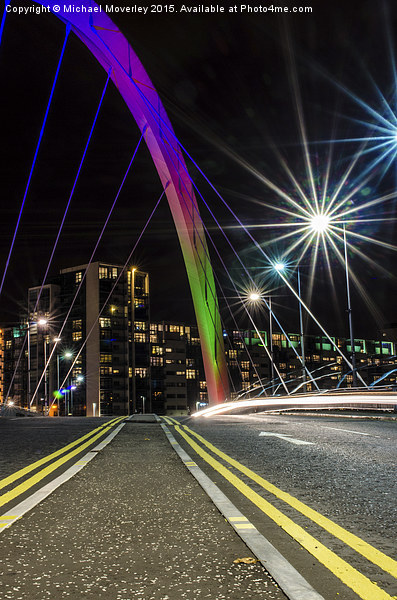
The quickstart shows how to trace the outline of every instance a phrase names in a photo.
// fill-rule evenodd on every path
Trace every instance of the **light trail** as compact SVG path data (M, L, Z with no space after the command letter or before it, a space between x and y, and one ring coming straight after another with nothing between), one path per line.
M281 397L262 398L224 403L210 408L201 410L191 416L195 418L202 417L209 417L227 413L242 409L251 408L262 408L272 410L277 409L310 408L308 407L329 408L337 406L341 407L347 405L361 405L365 406L376 405L392 406L397 405L397 393L383 393L385 394L373 393L357 393L349 394L345 393L337 394L309 395Z

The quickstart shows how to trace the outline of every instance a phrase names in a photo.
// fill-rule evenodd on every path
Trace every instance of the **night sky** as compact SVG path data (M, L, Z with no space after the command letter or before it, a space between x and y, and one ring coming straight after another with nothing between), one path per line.
M343 85L382 115L387 114L386 102L396 109L396 83L393 72L396 9L382 2L298 0L276 5L313 7L312 14L158 14L135 14L111 15L141 60L162 99L178 137L242 221L248 225L286 224L291 218L273 207L289 208L262 180L263 176L291 195L292 187L281 164L284 160L304 189L309 189L300 134L296 95L299 88L312 165L321 180L329 152L328 140L368 137L375 118L341 89ZM1 323L16 323L25 303L27 287L41 283L102 89L107 76L79 40L72 35L68 46L0 302ZM64 25L52 15L11 15L7 16L0 52L2 121L0 256L4 267L63 40ZM139 137L139 130L112 83L106 97L50 272L87 262ZM151 275L152 319L194 320L187 279L170 212L165 197L132 261ZM160 194L161 186L146 148L141 148L96 256L98 260L123 264ZM356 336L377 336L383 324L397 320L395 309L395 251L355 238L354 244L373 261L368 264L358 252L349 255L351 270L368 292L367 300L355 287L352 294ZM259 286L275 295L275 309L290 332L298 329L296 300L267 273L265 261L193 167L191 174ZM320 250L310 305L331 334L347 335L344 271L331 251L328 265ZM348 225L356 232L392 245L397 243L393 200L356 212L360 219L384 218L380 221ZM396 162L384 173L385 160L370 170L365 184L352 199L356 206L396 190ZM247 288L247 279L204 206L199 206L203 217L240 291ZM335 142L329 180L338 182L359 148L360 142ZM267 227L250 231L273 258L284 252L285 242L275 242L281 228ZM377 153L369 152L358 158L354 171L345 184L348 191ZM232 286L214 258L214 263L225 293L242 317ZM304 296L308 296L310 266L314 254L307 253L301 265ZM329 265L334 275L334 289L329 277ZM118 6L135 6L130 2L118 2ZM267 326L264 316L258 326Z

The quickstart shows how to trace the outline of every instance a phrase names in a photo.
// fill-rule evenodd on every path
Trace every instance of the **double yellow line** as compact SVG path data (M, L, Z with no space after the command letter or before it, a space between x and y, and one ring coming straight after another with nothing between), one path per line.
M203 437L186 426L182 429L177 420L169 418L164 418L168 424L174 424L176 430L197 454L278 525L345 584L364 600L392 600L391 596L325 546L252 489L226 467L201 447L203 446L234 468L242 473L264 489L296 510L353 549L374 564L393 576L397 578L397 561L386 555L366 542L292 496L278 488L217 448ZM200 446L191 436L195 437L201 444Z
M0 481L0 489L7 487L19 479L31 472L36 470L43 465L51 461L64 454L63 456L23 482L15 487L7 493L0 495L0 507L8 503L28 490L47 476L87 448L111 429L122 421L126 417L120 417L111 420L102 425L55 452L37 461L1 480Z

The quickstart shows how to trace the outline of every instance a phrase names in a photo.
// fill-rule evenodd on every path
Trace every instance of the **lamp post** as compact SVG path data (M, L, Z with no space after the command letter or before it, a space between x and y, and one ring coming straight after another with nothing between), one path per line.
M303 317L301 299L301 284L300 269L298 265L297 272L298 291L299 301L299 311L300 333L301 356L302 362L302 372L303 390L304 394L307 390L306 379L306 370L305 353L304 336Z
M59 388L59 360L60 358L69 360L73 357L73 353L71 351L67 351L61 356L58 355L57 359L58 363L58 390ZM68 400L67 396L68 392L66 390L64 394L64 406L65 416L69 415L68 414Z
M303 315L302 311L301 294L301 282L300 269L298 265L297 270L298 298L299 310L299 316L300 338L301 355L302 373L303 391L306 392L307 391L306 378L306 372L305 351L304 338ZM282 262L279 262L274 265L274 269L280 273L285 272L286 264Z
M274 360L273 337L273 330L272 307L272 300L271 296L268 297L269 315L269 341L270 361L272 389L272 395L274 392L274 381L275 377ZM252 292L249 296L249 300L253 302L258 302L261 298L260 294L256 292Z
M357 373L356 362L355 347L353 331L352 312L350 290L350 283L348 261L347 247L346 230L345 223L343 223L343 233L344 255L347 299L347 309L349 326L349 330L351 349L351 359L352 373L353 387L357 387ZM312 218L310 223L312 230L318 234L324 234L329 227L331 220L327 214L319 213Z
M131 340L132 338L131 347L131 359L132 381L132 413L134 414L136 411L136 392L135 369L136 358L135 351L135 273L137 269L133 268L131 271L131 330ZM128 416L130 413L130 402L128 397Z
M352 379L353 387L357 387L357 373L356 362L355 345L353 332L352 311L351 305L350 286L348 259L347 249L346 232L345 224L343 224L344 255L345 261L346 288L347 294L347 307L349 327L350 340L351 350L352 374Z
M31 327L35 324L37 328L40 327L45 327L48 322L46 318L40 318L36 321L28 321L27 326L27 343L28 347L27 351L28 367L28 408L30 408L31 400ZM44 335L44 360L45 392L45 398L47 397L46 394L46 340ZM36 394L36 412L38 412L38 397ZM36 346L37 344L37 337L38 329L36 329ZM38 357L36 356L37 367L36 370L38 370Z

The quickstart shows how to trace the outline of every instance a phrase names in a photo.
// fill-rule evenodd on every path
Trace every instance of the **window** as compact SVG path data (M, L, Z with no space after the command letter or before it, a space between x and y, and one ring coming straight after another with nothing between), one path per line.
M112 361L112 355L107 353L100 353L100 363L111 363Z
M162 355L164 351L163 347L154 345L153 347L152 345L152 354L155 354Z
M109 318L105 318L101 317L99 320L99 324L101 328L110 328L111 326L111 319Z
M75 283L77 284L81 282L82 280L82 273L83 272L79 271L75 273Z
M6 349L11 349L12 345L12 340L7 340L6 343Z
M241 361L241 369L246 370L250 369L249 368L249 361Z
M135 342L141 343L145 343L147 341L147 337L145 333L135 332L134 337Z
M76 319L72 321L72 328L74 331L83 329L82 328L82 319Z
M104 279L108 278L108 269L105 267L99 267L99 275L98 273L99 279Z
M145 322L139 321L135 321L135 330L138 331L146 331L147 325Z
M170 325L169 327L169 331L174 333L176 332L182 334L183 334L183 326L175 325Z
M152 356L150 360L150 364L153 366L163 366L163 359L162 357Z
M73 331L72 334L72 340L74 341L78 341L82 339L82 332L80 331Z
M101 366L100 369L100 375L111 375L112 373L112 367L110 366Z
M148 377L147 376L147 369L145 368L136 368L135 371L135 377L142 378Z
M206 390L207 388L206 381L200 381L200 390Z
M168 353L172 353L173 351L173 349L168 347L167 346L165 350L167 354Z
M197 375L197 373L195 369L186 369L186 379L196 379Z

